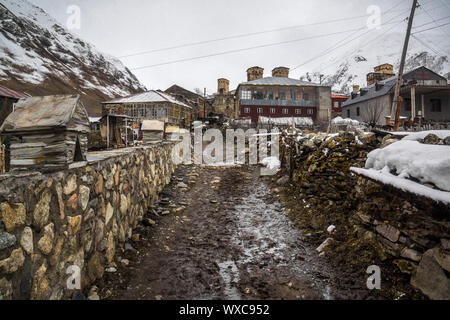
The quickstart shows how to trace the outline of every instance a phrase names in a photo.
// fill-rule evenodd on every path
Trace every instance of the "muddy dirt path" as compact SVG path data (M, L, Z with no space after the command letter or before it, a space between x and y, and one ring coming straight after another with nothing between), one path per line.
M171 183L163 192L162 199L146 217L145 222L136 229L141 238L126 244L124 251L118 253L117 272L107 273L98 284L101 298L120 299L289 299L322 299L351 298L346 290L339 286L339 275L320 258L314 248L307 244L300 233L289 220L279 202L272 198L271 191L260 176L258 168L245 166L223 167L208 167L180 166L174 175Z

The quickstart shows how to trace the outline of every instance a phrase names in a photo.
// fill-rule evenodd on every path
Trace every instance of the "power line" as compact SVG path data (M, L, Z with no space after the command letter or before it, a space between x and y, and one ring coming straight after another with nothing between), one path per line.
M424 46L428 48L433 51L436 55L446 56L447 55L444 51L440 52L435 49L425 42L419 38L415 36L412 34L411 36L417 41L423 45ZM443 53L445 54L442 54Z
M424 6L421 6L421 8L433 21L437 26L437 23L433 16L426 10ZM450 38L450 36L446 31L442 30L443 34L444 32L446 36Z
M438 25L435 27L430 28L422 30L417 31L412 34L417 34L423 32L435 29L440 28L442 27L450 24L450 21L449 23L441 24L443 25Z
M421 24L423 25L413 27L413 29L417 29L427 25L435 23L435 21L437 22L438 21L444 20L450 18L450 16L447 16L439 19L435 19L437 20L433 21L427 23Z
M310 59L303 63L292 68L291 69L292 71L297 69L317 59L326 55L333 50L339 48L342 44L342 42L356 34L361 30L365 29L367 27L364 27L352 34L346 37L342 40L336 43L330 47L328 48L318 55ZM402 4L402 0L395 5L386 11L386 12L390 12L401 4ZM349 42L361 37L370 32L370 28L369 31L345 43L344 45ZM388 23L392 20L395 19L394 17L393 19L389 20ZM395 17L397 17L403 14L403 13L399 15Z
M164 51L181 48L193 46L215 42L246 37L263 34L270 33L278 32L288 30L296 29L304 27L317 25L326 24L337 22L360 19L368 16L366 15L357 16L337 19L312 23L279 28L266 30L236 35L228 36L220 38L201 41L172 46L150 50L137 53L120 56L118 58L124 58L142 55L152 53Z
M351 29L332 33L324 34L302 38L285 41L267 44L238 49L221 52L213 54L204 55L200 56L175 60L162 63L144 66L142 67L130 68L130 70L138 70L155 67L165 65L195 60L211 57L234 53L251 50L255 49L268 47L297 42L308 40L325 37L351 32L358 30L360 30L360 28L356 29Z
M306 24L285 27L254 32L241 34L237 35L228 36L220 38L201 41L195 42L172 46L155 49L150 50L137 53L120 56L117 58L125 58L148 54L158 52L171 50L175 49L188 47L210 43L240 38L269 33L279 32L282 31L296 29L304 27L319 25L358 19L367 18L367 14L363 15L323 21ZM403 2L401 2L396 5L390 9L381 13L389 13L395 11L394 9Z

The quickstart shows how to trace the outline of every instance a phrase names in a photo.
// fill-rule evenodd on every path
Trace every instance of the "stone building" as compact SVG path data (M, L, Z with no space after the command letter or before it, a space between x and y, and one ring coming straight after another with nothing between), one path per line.
M166 88L165 93L169 94L176 98L177 100L186 104L193 108L193 120L206 118L213 111L212 108L213 108L211 103L208 99L197 93L193 92L175 84L167 89Z
M260 117L270 118L305 117L310 118L315 121L324 121L328 120L331 110L331 87L295 79L289 78L289 69L285 67L278 67L272 70L272 77L263 77L263 69L259 67L252 67L247 70L247 76L248 82L242 83L237 87L236 102L240 118L250 118L253 123L257 123Z
M170 125L174 125L182 127L189 127L193 118L193 108L186 104L177 100L169 94L159 91L152 90L147 92L136 94L128 97L111 100L103 103L102 106L102 112L104 116L109 114L114 115L126 115L132 119L131 121L140 123L144 120L160 120Z
M400 94L403 100L401 115L405 119L416 121L420 118L427 121L450 122L450 86L447 82L446 78L423 66L404 73L400 90ZM361 89L356 84L349 100L343 103L343 116L360 121L375 123L382 125L390 122L390 118L393 101L394 92L397 79L395 75L387 79L378 81Z
M238 116L235 96L236 90L230 91L229 88L229 80L222 78L218 80L218 89L216 94L214 97L213 105L214 113L223 115L229 119L237 118Z

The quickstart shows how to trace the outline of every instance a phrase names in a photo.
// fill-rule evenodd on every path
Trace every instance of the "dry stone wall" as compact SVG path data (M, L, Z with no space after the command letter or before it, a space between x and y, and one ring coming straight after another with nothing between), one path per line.
M123 246L126 240L132 236L132 231L169 181L175 167L171 160L173 143L161 143L145 147L104 152L96 154L97 160L84 163L73 169L46 174L38 173L6 174L0 176L0 299L63 299L72 295L74 291L67 288L68 270L69 266L78 266L81 271L81 290L102 276L105 268L111 264L118 246Z

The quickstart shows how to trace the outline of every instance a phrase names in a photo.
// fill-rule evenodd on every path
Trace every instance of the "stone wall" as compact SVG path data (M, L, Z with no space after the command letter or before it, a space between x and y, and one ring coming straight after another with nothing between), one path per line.
M144 147L101 152L90 154L92 161L79 164L68 170L45 174L39 173L5 174L0 176L0 299L63 299L72 295L73 291L67 289L67 280L71 274L66 274L69 266L76 265L81 269L81 290L103 275L104 269L112 263L116 249L132 236L132 231L169 181L175 167L171 160L172 143L162 143Z
M449 273L450 269L450 207L434 201L395 189L357 176L349 171L350 167L364 167L368 152L376 148L385 146L395 141L388 136L383 139L356 129L332 135L303 132L294 134L283 134L280 148L285 177L279 178L275 192L289 209L289 215L311 242L320 246L321 255L327 257L341 266L346 265L349 271L362 279L366 279L365 271L368 266L374 264L381 266L385 276L388 275L391 286L384 283L384 297L395 298L399 291L403 290L410 298L420 298L420 294L413 292L418 290L431 299L450 299ZM331 234L326 229L333 224L337 230Z

